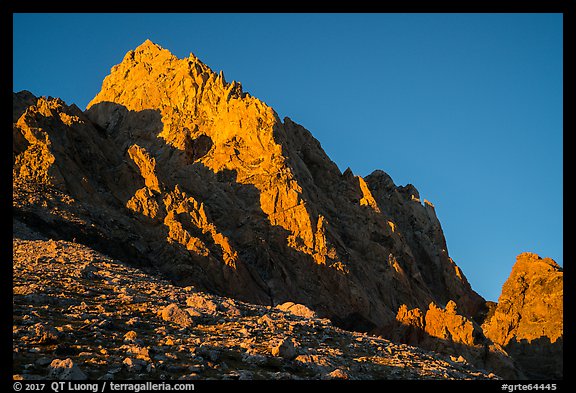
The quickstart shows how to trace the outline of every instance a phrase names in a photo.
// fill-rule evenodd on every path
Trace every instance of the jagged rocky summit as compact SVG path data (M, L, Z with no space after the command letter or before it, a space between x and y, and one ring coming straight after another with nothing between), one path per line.
M398 334L398 315L411 309L426 310L434 306L476 324L483 322L477 317L486 312L486 302L470 286L460 268L450 259L441 226L431 202L422 201L414 185L397 186L385 172L378 170L362 179L349 169L343 172L332 162L308 130L287 118L280 120L272 108L243 91L239 82L227 83L222 72L217 74L193 55L181 60L149 40L126 55L104 80L101 90L84 111L57 98L35 97L27 91L13 94L13 210L15 219L52 238L74 241L168 278L181 286L193 285L199 289L253 303L274 306L288 301L305 305L322 318L328 318L339 327L391 337ZM481 347L495 355L501 368L514 377L519 377L515 364L502 365L511 360L475 327Z

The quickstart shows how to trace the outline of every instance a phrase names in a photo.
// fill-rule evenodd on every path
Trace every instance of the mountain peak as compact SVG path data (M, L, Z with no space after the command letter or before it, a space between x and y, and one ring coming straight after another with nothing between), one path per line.
M22 217L38 217L35 223L59 213L59 217L39 226L51 236L80 240L126 261L148 266L183 286L190 285L258 304L302 303L341 327L367 332L378 328L385 333L401 306L425 310L429 304L449 304L448 314L457 313L470 320L485 303L449 256L441 226L432 209L411 201L420 197L414 185L397 186L385 172L377 171L363 178L348 170L343 174L308 130L286 117L283 124L274 110L258 99L243 93L239 82L226 82L223 71L217 74L193 55L182 59L147 39L112 69L84 114L53 101L53 108L24 93L14 95L13 119L18 117L13 129L13 174L16 206ZM54 187L60 200L44 204L45 186ZM27 187L32 183L39 190L37 198L30 199ZM18 115L23 110L31 116Z
M556 270L562 271L562 268L552 259L547 257L545 258L540 257L538 254L531 252L523 252L516 257L516 262L513 269L520 270L535 270L537 271L542 269L547 270L551 269Z
M140 53L146 53L157 54L161 52L166 52L171 54L170 51L157 44L153 42L149 39L146 39L145 41L134 49L133 52Z
M538 261L542 259L538 254L531 252L522 252L524 253L520 253L516 258L517 261Z
M168 50L148 39L133 50L128 51L120 64L113 66L110 73L103 81L101 90L93 100L88 104L87 109L100 102L109 102L121 105L130 110L139 111L149 109L161 110L168 107L181 109L189 99L196 94L197 89L212 88L211 84L206 82L210 79L215 79L216 74L192 54L189 58L179 59ZM222 77L219 82L221 89L225 83Z
M156 66L158 64L162 64L168 61L172 61L177 59L170 51L164 48L148 39L133 50L128 51L124 57L122 63L112 67L111 72L113 73L120 68L120 65L124 64L126 68L130 68L139 63L147 64Z
M149 39L146 39L143 43L136 48L136 50L141 50L151 48L159 48L163 49L159 45L153 42Z
M129 159L141 162L142 177L154 184L180 184L182 189L201 198L214 199L214 193L208 192L202 195L197 182L182 184L182 179L201 178L194 164L213 172L223 182L216 187L235 182L243 199L250 189L258 196L238 204L254 203L254 213L260 215L275 228L280 228L286 239L284 246L299 253L301 260L309 260L335 274L348 274L348 264L358 263L349 248L371 249L373 261L388 260L391 253L401 259L408 270L416 274L421 270L427 288L416 300L424 306L434 300L443 304L449 299L460 299L458 307L471 316L484 300L471 289L467 282L454 274L439 282L429 279L438 265L442 271L452 272L454 268L446 253L441 253L436 249L446 249L444 238L436 218L432 219L425 210L417 211L410 204L393 211L397 218L372 216L383 213L376 204L369 179L356 178L350 170L343 176L308 130L285 117L283 124L272 108L256 98L244 94L239 83L225 81L223 71L219 75L193 56L180 59L148 40L126 57L105 79L100 92L89 105L87 116L104 129L124 149L136 144ZM399 304L382 305L375 288L369 289L355 277L350 279L350 287L366 288L362 304L351 306L349 299L355 297L343 290L337 290L342 298L336 301L331 293L325 303L338 309L339 317L344 320L359 310L370 320L380 324L394 317L390 309L397 308ZM404 251L407 247L401 238L392 238L390 226L405 223L406 231L413 230L407 218L416 215L425 227L420 233L428 233L427 228L434 228L434 238L426 239L431 248L418 258ZM341 233L332 225L359 215L366 217L382 233L371 236L358 226L357 234ZM400 197L408 192L398 188L390 180L378 194L379 204L384 208L391 203L387 196L391 193ZM141 214L142 206L155 203L144 199L163 188L159 186L148 192L143 191L129 204ZM380 262L362 265L369 275L383 275L375 282L385 282L398 273L394 269L377 273L372 271ZM346 197L333 197L334 189L346 190ZM418 197L416 189L408 185L407 190ZM371 303L378 304L378 312L372 311ZM437 299L429 297L426 293L440 294ZM175 178L174 167L183 172ZM376 238L386 239L383 247ZM216 212L234 209L217 208ZM276 287L276 278L269 285ZM183 153L167 154L171 150ZM325 206L339 206L331 210Z

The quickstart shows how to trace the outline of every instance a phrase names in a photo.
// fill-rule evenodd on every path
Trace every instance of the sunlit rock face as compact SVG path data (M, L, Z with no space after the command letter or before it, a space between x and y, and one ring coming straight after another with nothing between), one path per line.
M501 346L492 342L484 335L480 326L472 320L460 314L455 302L449 301L445 308L439 306L431 302L427 309L422 310L418 308L410 309L404 304L398 310L395 322L387 328L388 336L396 342L401 342L431 350L447 355L452 359L467 363L479 368L489 370L506 379L524 379L526 376L518 365L506 352Z
M51 237L77 241L166 275L182 286L192 284L215 293L261 304L276 305L291 301L302 305L346 328L369 332L394 322L400 305L425 310L433 302L443 307L452 299L460 315L470 319L485 303L471 288L463 273L450 257L433 204L421 200L414 186L396 186L387 174L379 170L364 178L353 174L349 169L342 173L307 129L287 118L280 120L272 108L244 91L238 82L227 82L222 72L215 73L192 54L182 60L148 40L114 66L85 112L52 98L37 98L24 91L14 95L13 121L14 195L15 215Z
M551 258L542 258L533 253L521 253L517 258L510 275L504 285L495 310L482 326L486 336L501 346L518 361L530 378L563 378L563 269Z

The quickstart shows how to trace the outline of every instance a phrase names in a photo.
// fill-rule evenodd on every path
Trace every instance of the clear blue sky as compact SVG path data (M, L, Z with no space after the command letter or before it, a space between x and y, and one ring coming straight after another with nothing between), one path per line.
M182 58L192 52L215 71L223 70L228 81L240 80L245 90L272 106L282 118L287 116L309 129L342 171L349 167L362 177L379 168L389 173L397 185L415 184L422 197L434 203L446 237L450 255L464 271L475 290L489 300L496 300L518 254L527 250L563 262L562 14L15 14L14 19L14 91L26 89L37 95L52 95L83 108L99 90L103 79L125 54L148 38Z

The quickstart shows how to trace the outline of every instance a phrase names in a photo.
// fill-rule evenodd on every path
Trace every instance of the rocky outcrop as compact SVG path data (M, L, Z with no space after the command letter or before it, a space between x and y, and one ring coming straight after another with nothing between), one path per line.
M432 302L445 305L452 298L463 316L472 317L485 301L472 290L462 272L449 257L442 231L431 202L422 203L414 186L396 186L384 172L377 171L364 179L348 170L342 174L307 129L286 118L282 122L272 108L244 91L239 82L227 82L222 72L215 73L192 54L182 60L148 40L114 66L85 112L52 98L36 98L25 92L15 94L13 114L14 186L14 215L48 236L81 242L108 254L162 273L181 285L191 285L220 294L260 304L277 305L289 301L303 305L340 326L365 332L392 322L401 304L424 309Z
M556 262L549 258L542 258L533 253L521 253L517 258L509 277L503 286L497 307L482 325L485 335L493 341L503 347L515 359L530 378L556 379L563 377L563 270Z
M473 322L462 316L457 314L457 309L454 301L449 301L444 310L440 308L433 303L430 304L425 319L425 332L431 336L439 338L447 341L469 346L473 346L478 343L482 334L479 328Z
M400 307L396 316L396 321L390 326L387 335L395 341L417 346L448 355L454 360L469 363L481 369L491 370L506 379L521 379L526 377L518 366L499 345L494 343L485 337L480 326L473 321L459 314L455 302L449 301L445 308L438 307L435 303L431 303L425 312L417 308L409 309L404 305Z

